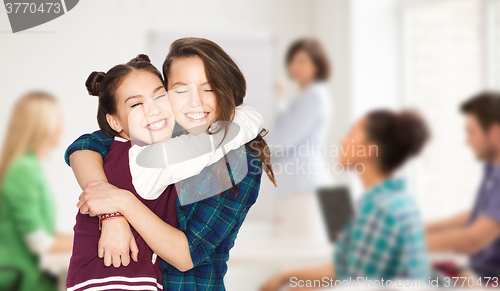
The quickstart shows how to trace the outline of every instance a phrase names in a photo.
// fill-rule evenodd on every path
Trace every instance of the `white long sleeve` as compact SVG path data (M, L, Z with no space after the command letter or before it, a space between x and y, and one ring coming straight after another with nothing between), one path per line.
M234 119L226 129L213 134L202 133L198 135L183 135L161 143L141 147L136 145L132 146L129 152L130 167L133 184L138 194L145 199L156 199L170 185L196 175L200 173L204 168L217 162L227 153L238 148L254 139L263 128L263 117L249 106L242 104L236 108ZM211 125L212 130L216 129L222 122L217 122Z
M54 244L55 238L42 229L38 229L34 231L25 235L24 240L29 250L35 254L40 255L46 252Z

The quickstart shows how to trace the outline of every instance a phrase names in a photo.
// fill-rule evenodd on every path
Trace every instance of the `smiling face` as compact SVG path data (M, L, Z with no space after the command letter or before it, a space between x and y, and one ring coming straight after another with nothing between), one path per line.
M203 61L197 56L179 58L172 62L168 79L168 93L176 121L191 134L197 134L205 131L210 123L216 120L217 99L207 79Z
M108 122L113 129L119 133L122 137L151 144L171 137L175 121L167 94L162 82L158 77L151 73L146 71L133 71L125 77L122 83L116 90L116 101L117 113L113 115L107 115Z
M498 154L496 153L500 137L500 129L499 125L495 124L493 125L487 130L482 127L476 117L472 115L467 115L465 124L467 139L467 143L472 149L474 151L475 155L478 160L488 161Z

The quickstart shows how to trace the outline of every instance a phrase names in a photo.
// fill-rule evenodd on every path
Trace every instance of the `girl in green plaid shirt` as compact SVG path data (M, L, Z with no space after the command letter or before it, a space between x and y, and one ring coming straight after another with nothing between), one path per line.
M229 153L225 163L231 165L230 179L233 183L233 188L206 199L183 206L177 199L178 228L172 227L160 219L129 192L103 182L102 157L106 156L109 146L109 139L98 132L91 135L83 136L67 149L67 157L81 186L87 186L81 196L78 205L81 212L93 215L104 213L121 212L127 219L119 218L103 222L99 251L100 256L111 257L112 264L116 267L130 262L130 245L133 245L129 223L133 226L152 250L163 258L164 290L225 290L223 279L227 269L226 263L239 230L249 210L257 199L260 187L261 176L264 171L275 184L268 147L263 137L267 131L263 130L256 138L239 150ZM200 119L208 124L215 121L232 121L236 106L242 104L246 89L246 84L242 73L232 59L216 44L206 39L194 38L184 38L173 42L163 67L166 90L176 90L194 84L200 91L199 104L172 104L177 123L187 130L200 125ZM218 177L210 176L214 171L208 170L193 178L183 186L179 197L183 195L182 191L204 192L219 188ZM188 107L197 105L198 111L194 112Z
M425 243L423 223L416 203L412 197L406 193L404 181L393 177L395 171L409 159L419 153L428 137L427 127L419 116L409 111L398 113L386 110L378 110L370 113L356 123L342 143L343 155L340 159L341 164L354 166L350 170L358 174L366 192L357 203L354 217L344 227L335 246L334 264L310 269L286 271L278 274L265 283L260 290L265 291L277 290L283 285L294 287L334 287L336 280L357 283L360 288L368 280L390 280L405 279L420 280L424 285L428 281L429 267Z

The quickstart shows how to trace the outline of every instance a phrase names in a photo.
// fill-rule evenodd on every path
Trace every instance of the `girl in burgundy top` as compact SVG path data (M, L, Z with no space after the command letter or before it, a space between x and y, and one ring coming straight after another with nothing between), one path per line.
M99 96L98 122L102 132L116 137L104 162L104 170L110 184L130 191L159 217L172 226L177 226L177 218L176 207L177 193L174 187L170 185L198 174L206 167L220 160L228 151L236 149L255 138L262 128L263 122L261 116L249 107L243 105L236 109L234 120L226 129L213 134L185 135L170 139L175 123L169 101L163 84L161 75L145 55L141 55L126 64L113 67L108 73L94 72L89 76L86 85L90 94ZM118 268L106 267L102 259L98 257L98 242L101 234L99 218L77 213L74 231L74 245L67 280L68 291L95 290L163 290L161 261L134 229L132 230L138 249L138 261ZM140 154L156 147L164 151L164 162L161 167L144 165L138 158ZM182 161L171 165L167 163L168 152L196 152L200 154L190 154L190 161ZM229 141L219 147L213 146L225 138ZM161 141L160 147L149 145ZM154 157L162 157L156 150ZM227 139L232 133L233 138Z

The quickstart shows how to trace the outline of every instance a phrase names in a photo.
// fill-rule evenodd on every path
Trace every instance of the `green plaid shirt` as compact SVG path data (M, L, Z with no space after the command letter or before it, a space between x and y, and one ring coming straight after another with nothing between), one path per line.
M230 177L245 175L237 185L237 191L230 189L216 196L183 206L182 207L177 199L177 214L179 221L179 229L184 232L189 242L191 257L194 267L186 272L181 272L166 262L162 260L165 290L225 290L223 278L227 270L227 262L230 250L233 246L239 230L250 208L257 200L262 173L262 166L259 157L244 151L252 149L244 147L239 149L228 153L226 163L232 164ZM74 152L80 150L91 150L100 153L104 159L113 140L99 131L79 137L66 151L65 159L69 166L69 156ZM197 176L185 180L180 195L192 195L199 191L208 191L212 188L217 188L218 179L210 175L216 171L212 169L205 169ZM245 167L248 171L243 171Z
M360 277L376 280L412 279L427 282L429 273L429 265L425 242L423 224L417 205L413 198L405 193L404 180L390 179L374 187L362 197L357 206L357 212L354 217L345 227L340 236L336 246L334 259L337 279L341 280L350 279L355 280Z

